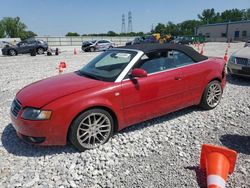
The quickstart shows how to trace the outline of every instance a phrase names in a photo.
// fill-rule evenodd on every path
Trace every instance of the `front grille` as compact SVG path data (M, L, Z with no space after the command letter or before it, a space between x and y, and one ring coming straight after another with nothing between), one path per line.
M11 107L11 111L14 117L17 117L19 112L20 111L22 107L21 108L21 104L16 98L12 103Z
M236 60L237 64L244 65L244 66L248 66L248 59L246 58L236 58Z

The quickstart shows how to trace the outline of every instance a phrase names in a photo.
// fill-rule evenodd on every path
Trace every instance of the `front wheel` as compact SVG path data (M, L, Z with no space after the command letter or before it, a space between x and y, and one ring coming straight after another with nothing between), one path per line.
M9 55L12 56L16 56L17 54L17 52L15 50L11 49L9 51Z
M90 49L91 52L94 52L95 50L94 46L93 48L92 46Z
M72 124L70 128L69 137L69 138L71 142L78 150L83 151L87 149L92 149L97 147L107 142L112 135L113 134L114 126L114 122L112 117L107 111L100 109L92 109L87 111L86 111L77 117Z
M219 103L221 99L223 91L220 82L216 80L214 80L207 85L205 90L202 96L201 102L200 105L203 108L207 110L215 108Z

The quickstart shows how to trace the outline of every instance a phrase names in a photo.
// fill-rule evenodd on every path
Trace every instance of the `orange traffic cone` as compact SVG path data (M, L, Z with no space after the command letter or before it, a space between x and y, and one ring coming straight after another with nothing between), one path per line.
M77 51L75 47L74 49L74 55L78 54L77 53Z
M58 73L60 74L63 73L64 70L67 66L65 62L63 61L61 61L56 69L58 69Z
M228 50L227 49L223 58L226 63L228 60L228 52L227 54Z
M200 54L203 55L204 51L204 45L202 45Z
M222 147L214 146L206 144L205 143L202 147L200 162L200 165L201 169L205 170L206 168L207 180L207 187L210 188L225 188L226 181L229 173L233 173L236 161L237 155L236 151L232 150Z

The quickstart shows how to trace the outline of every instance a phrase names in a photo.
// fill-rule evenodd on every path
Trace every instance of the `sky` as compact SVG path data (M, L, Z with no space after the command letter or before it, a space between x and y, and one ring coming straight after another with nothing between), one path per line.
M128 12L132 11L132 19L133 31L137 32L141 31L148 32L152 29L152 23L155 27L159 23L163 23L165 24L170 21L177 23L190 19L198 19L197 15L202 13L203 9L214 8L216 12L221 12L227 9L231 9L235 8L242 9L250 8L250 0L8 0L0 0L0 20L4 17L14 17L19 16L23 22L27 25L28 29L34 32L40 36L63 36L68 32L76 32L80 34L99 33L105 33L109 31L121 32L122 24L122 14L125 14L126 28L128 25Z

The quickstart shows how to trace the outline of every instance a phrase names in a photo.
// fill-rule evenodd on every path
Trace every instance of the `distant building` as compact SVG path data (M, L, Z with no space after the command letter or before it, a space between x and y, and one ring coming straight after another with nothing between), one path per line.
M237 21L233 22L219 23L203 25L196 27L196 35L205 36L207 42L208 41L215 41L222 42L230 40L233 41L245 41L248 39L250 39L250 20L247 20L243 21Z

